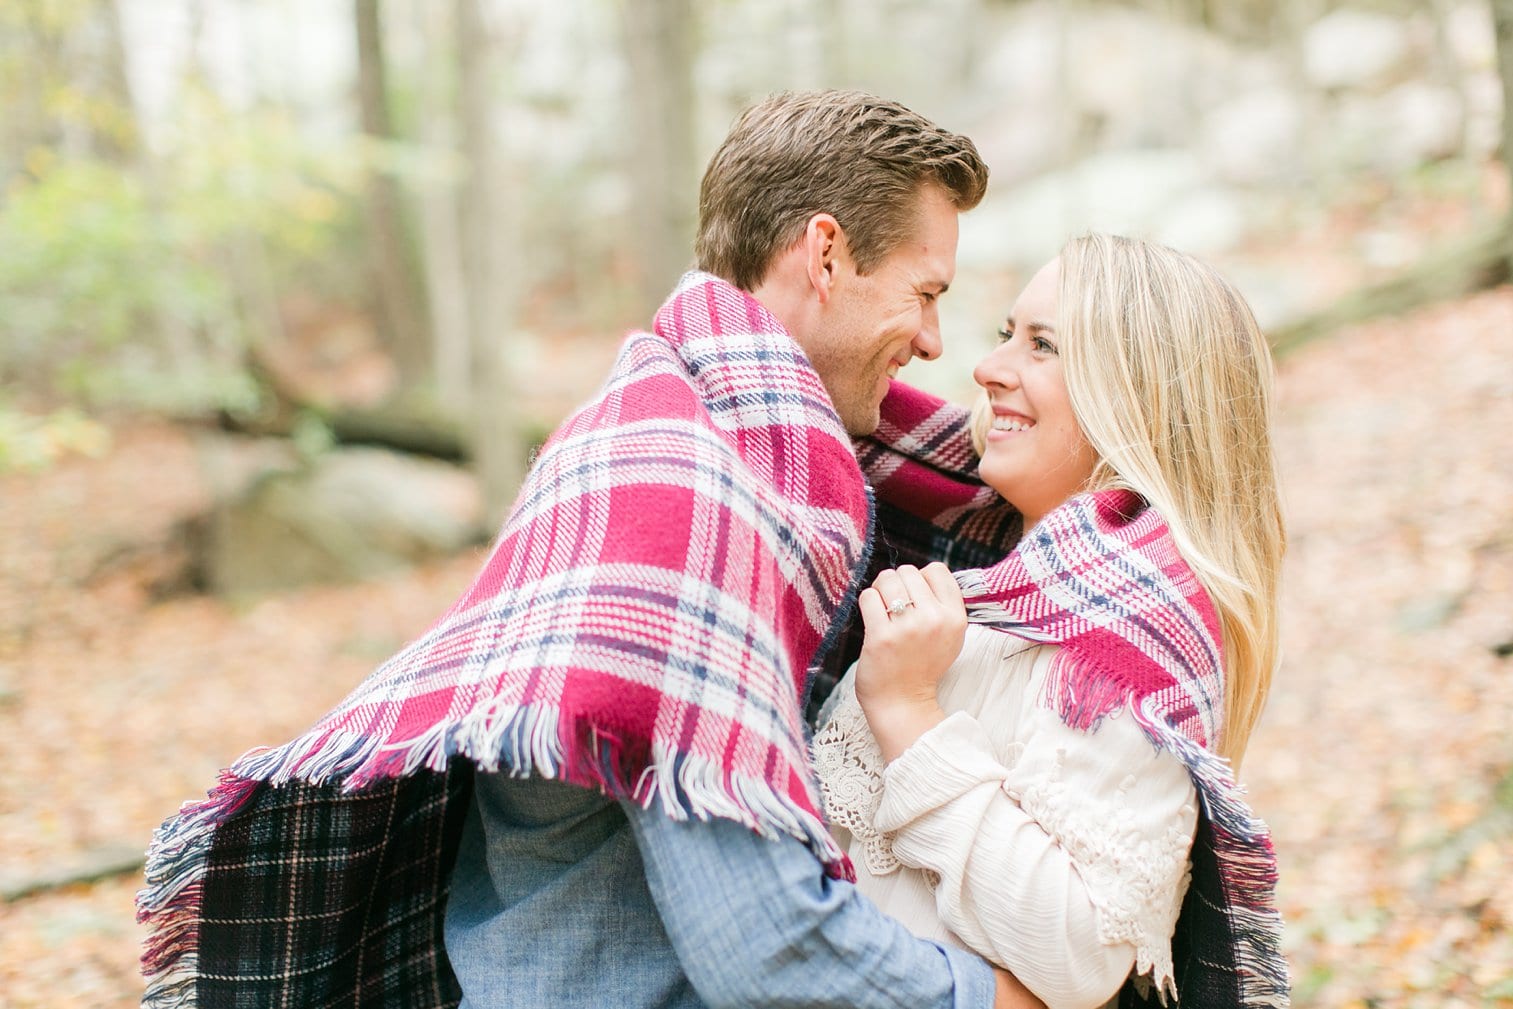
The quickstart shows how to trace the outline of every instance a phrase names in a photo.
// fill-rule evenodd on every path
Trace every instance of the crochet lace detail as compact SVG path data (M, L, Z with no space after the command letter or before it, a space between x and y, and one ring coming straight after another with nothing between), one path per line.
M830 822L847 830L862 846L863 862L874 876L882 876L897 871L901 864L892 852L892 834L878 831L874 825L876 812L881 802L885 761L855 695L852 678L847 676L836 688L831 717L813 737L812 747L826 813Z
M1090 803L1072 792L1057 774L1051 781L1039 780L1017 787L1005 782L1005 791L1069 854L1083 880L1097 912L1100 942L1108 945L1128 943L1137 950L1133 974L1141 988L1153 983L1165 1005L1176 993L1170 941L1178 912L1190 880L1190 837L1173 824L1158 839L1142 834L1127 823L1131 815L1123 794L1135 781L1129 777L1115 803ZM1183 815L1190 818L1195 810L1184 806Z

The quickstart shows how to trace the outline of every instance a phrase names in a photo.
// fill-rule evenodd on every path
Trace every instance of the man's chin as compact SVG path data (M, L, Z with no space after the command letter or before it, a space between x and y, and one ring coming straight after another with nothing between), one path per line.
M845 416L841 418L848 434L854 437L861 437L874 434L880 425L880 405L874 407L868 414L860 416Z

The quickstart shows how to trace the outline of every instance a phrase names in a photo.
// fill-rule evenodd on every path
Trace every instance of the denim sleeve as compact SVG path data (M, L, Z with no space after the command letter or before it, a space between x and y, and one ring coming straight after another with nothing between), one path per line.
M647 882L667 933L692 986L709 1008L816 1007L979 1009L993 1005L994 982L989 965L971 953L919 939L864 898L851 884L826 878L821 863L801 841L786 835L770 841L729 820L675 822L656 807L647 810L628 802L624 806L644 863Z

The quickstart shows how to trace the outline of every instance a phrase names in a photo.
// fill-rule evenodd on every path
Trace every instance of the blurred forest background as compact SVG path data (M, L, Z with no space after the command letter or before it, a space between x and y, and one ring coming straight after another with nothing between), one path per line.
M1299 1007L1513 1006L1513 307L1508 172L1513 6L1508 0L1129 0L705 0L345 0L0 0L0 761L0 1007L134 1006L141 990L131 903L150 830L246 748L292 736L443 610L469 580L538 440L598 383L625 331L642 325L688 263L701 169L739 109L775 89L853 85L898 99L976 140L994 173L987 201L963 219L958 279L943 306L947 356L905 378L966 401L970 370L1023 281L1070 236L1091 227L1152 237L1210 259L1239 283L1272 337L1279 359L1279 435L1291 532L1282 669L1243 774L1276 835Z

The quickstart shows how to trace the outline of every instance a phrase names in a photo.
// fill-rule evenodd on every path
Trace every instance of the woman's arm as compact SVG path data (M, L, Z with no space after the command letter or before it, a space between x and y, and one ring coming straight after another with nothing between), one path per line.
M1075 732L1046 708L997 713L998 718L1028 719L1017 733L1025 752L1010 766L1000 760L981 725L964 712L946 716L937 699L938 684L963 645L966 617L960 591L944 565L884 571L858 599L867 634L855 674L856 696L888 767L874 827L893 835L892 852L900 862L938 876L937 907L943 921L966 945L1006 968L1050 1006L1099 1006L1115 993L1133 968L1170 982L1170 937L1185 886L1187 855L1196 821L1193 787L1178 760L1155 750L1130 718L1107 717L1095 733ZM1040 648L1033 677L1043 682L1055 649Z
M1001 760L979 719L958 711L921 736L887 768L875 827L893 834L892 851L901 862L937 876L936 903L943 921L965 944L1010 970L1051 1007L1099 1006L1113 996L1133 968L1165 984L1171 979L1170 938L1186 885L1187 855L1196 821L1195 794L1185 770L1173 755L1156 752L1131 717L1110 717L1093 733L1069 730L1054 713L1038 707L1020 717L1030 718L1017 759ZM1042 649L1036 672L1043 675L1053 649Z

